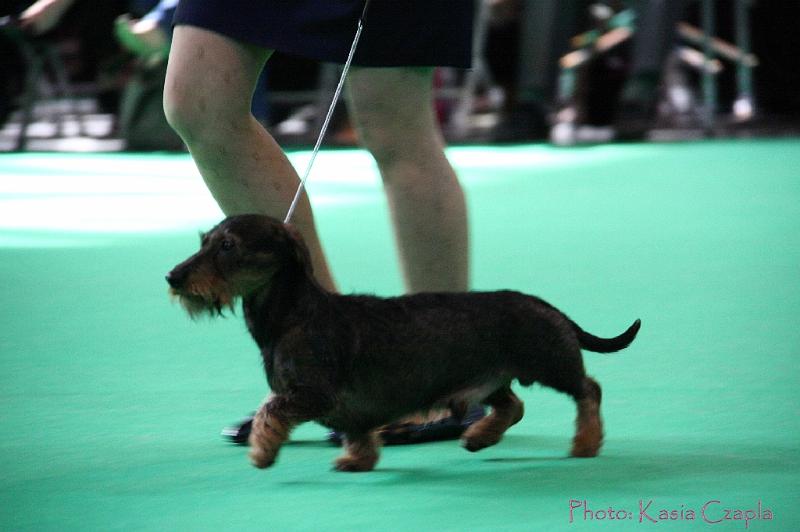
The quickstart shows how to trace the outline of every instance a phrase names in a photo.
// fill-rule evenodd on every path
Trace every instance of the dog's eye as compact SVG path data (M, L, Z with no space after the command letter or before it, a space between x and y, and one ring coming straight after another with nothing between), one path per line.
M232 240L228 239L224 239L221 243L220 248L223 251L229 251L233 249L234 247L234 243Z

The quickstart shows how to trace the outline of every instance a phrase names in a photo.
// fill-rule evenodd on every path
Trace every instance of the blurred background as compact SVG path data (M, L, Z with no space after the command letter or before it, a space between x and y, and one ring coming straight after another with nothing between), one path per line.
M642 0L593 2L581 0L482 0L477 7L473 68L468 71L440 68L436 77L436 107L446 137L450 143L500 143L542 141L562 145L638 140L678 140L711 137L788 136L800 132L800 31L800 0ZM182 151L182 143L166 124L161 107L161 95L171 32L170 21L177 0L39 0L4 0L0 2L0 151ZM270 60L254 97L253 111L283 145L300 147L314 143L341 68L278 54ZM356 142L341 104L325 143L348 147Z
M167 126L161 102L175 0L0 0L0 473L0 530L345 530L595 530L616 524L570 514L571 500L632 511L653 500L652 508L697 511L697 522L665 522L669 530L705 529L699 509L716 500L714 520L726 509L759 512L758 520L721 523L720 530L799 530L800 516L800 364L800 172L800 0L480 0L476 22L473 69L436 71L436 109L469 205L473 290L510 289L540 295L597 335L611 336L639 317L643 331L628 351L609 357L586 354L587 369L603 384L607 437L602 457L591 461L563 459L573 433L574 406L563 394L516 386L529 411L498 446L475 455L458 452L455 441L386 448L377 472L352 477L329 471L337 452L319 424L301 426L268 473L247 466L246 450L219 437L220 429L252 411L266 393L261 360L241 318L192 322L168 298L164 274L197 249L197 232L212 227L223 216L179 138ZM342 291L394 295L404 291L384 190L373 158L363 149L328 149L317 160L308 190L327 255ZM294 167L306 168L341 67L277 55L270 60L254 96L253 112L281 143ZM328 147L350 147L355 141L343 101L325 140Z

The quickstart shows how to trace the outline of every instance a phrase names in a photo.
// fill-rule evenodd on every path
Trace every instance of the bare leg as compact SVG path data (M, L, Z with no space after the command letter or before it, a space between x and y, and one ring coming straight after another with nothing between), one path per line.
M469 286L469 261L467 216L464 194L456 175L444 153L444 141L439 130L432 104L432 68L354 68L350 71L347 87L349 110L360 139L376 160L381 174L390 210L406 290L411 293L431 291L466 291ZM441 413L433 412L431 420L441 417Z
M299 182L296 172L277 143L250 113L252 93L258 77L271 51L243 44L207 30L189 26L177 26L174 32L165 85L164 101L165 113L170 123L186 143L207 186L225 214L260 213L283 219ZM335 291L335 284L330 272L316 231L309 201L305 196L294 213L293 223L303 236L310 250L316 277L325 288Z
M375 432L362 435L346 435L344 441L345 454L337 459L334 464L335 469L339 471L354 472L360 472L369 471L373 469L379 458L380 438Z
M438 128L432 106L432 68L353 68L349 74L348 91L350 110L361 140L374 157L381 172L391 212L405 282L408 292L435 291L466 291L469 285L467 216L464 195L454 171L444 154L444 143Z
M484 401L492 407L492 413L468 428L461 438L462 446L469 451L475 452L498 443L507 429L514 425L524 416L524 406L521 400L513 393L509 387L504 387L491 395Z

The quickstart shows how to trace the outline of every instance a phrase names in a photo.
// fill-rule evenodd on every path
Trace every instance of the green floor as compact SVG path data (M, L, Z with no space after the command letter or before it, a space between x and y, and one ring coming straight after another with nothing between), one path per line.
M450 154L463 179L471 212L474 289L520 289L547 298L589 330L604 336L618 333L639 316L644 324L632 348L614 355L585 354L586 365L603 386L607 440L599 459L566 459L575 414L570 399L543 388L520 389L528 414L498 446L473 455L452 442L385 449L376 472L354 475L329 471L337 450L324 442L324 429L310 424L299 429L274 468L262 472L249 467L243 448L225 444L218 429L254 408L266 393L259 357L239 317L193 323L167 298L163 274L195 249L198 229L207 229L220 217L187 156L81 155L2 155L0 163L0 530L592 530L609 529L800 531L800 140L609 146L567 149L532 146L452 149ZM360 151L322 152L309 184L331 263L343 290L395 294L401 290L382 194L370 159ZM760 520L723 520L741 516L761 506ZM679 519L655 523L664 508ZM301 166L309 154L294 153L292 158Z

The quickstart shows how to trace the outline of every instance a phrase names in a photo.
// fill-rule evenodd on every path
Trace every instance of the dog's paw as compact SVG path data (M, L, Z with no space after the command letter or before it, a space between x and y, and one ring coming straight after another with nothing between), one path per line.
M370 471L374 469L375 462L370 460L361 459L349 456L343 456L334 461L334 470L342 472L363 472Z
M485 435L478 435L474 436L465 436L461 438L460 443L463 448L470 452L476 452L496 444L500 441L501 437L488 437Z
M469 427L462 436L460 442L462 447L468 451L472 452L476 452L499 443L503 436L503 432L495 429L492 418L487 417Z
M262 449L255 448L250 451L249 456L251 462L254 467L261 469L265 469L273 465L275 461L275 454L267 452Z
M598 455L602 444L602 432L598 431L596 432L580 433L574 437L570 454L572 457L581 458L590 458Z
M600 447L600 443L585 443L577 441L574 441L570 454L572 457L581 458L587 458L596 457L599 453Z

